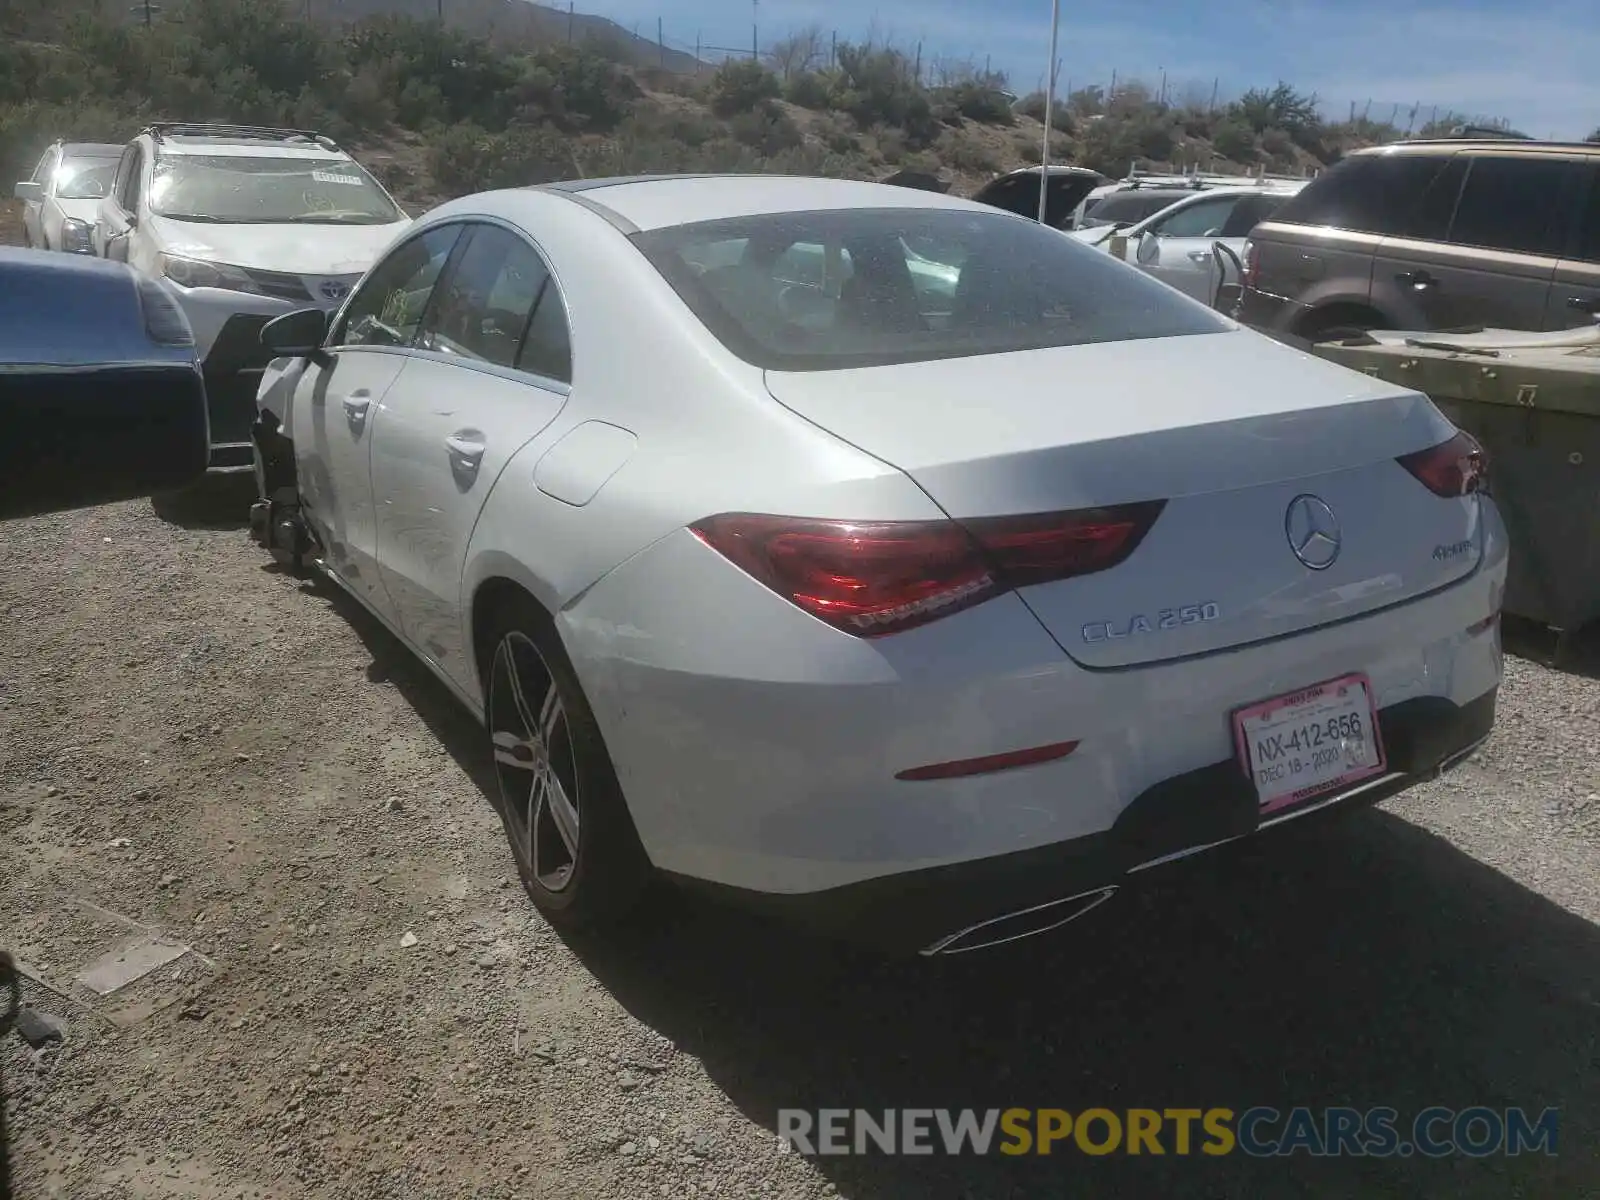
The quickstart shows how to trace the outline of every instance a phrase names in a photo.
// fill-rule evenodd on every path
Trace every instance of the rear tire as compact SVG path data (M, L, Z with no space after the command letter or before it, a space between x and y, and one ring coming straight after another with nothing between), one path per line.
M494 606L481 639L486 719L498 785L500 814L526 890L547 919L561 927L588 928L617 922L632 910L651 878L652 869L638 837L596 720L550 618L529 598L514 595Z

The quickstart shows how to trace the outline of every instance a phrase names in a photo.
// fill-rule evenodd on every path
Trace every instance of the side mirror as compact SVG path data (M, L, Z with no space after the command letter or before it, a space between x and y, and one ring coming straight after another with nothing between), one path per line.
M78 255L32 253L0 247L0 518L20 517L148 496L194 484L207 470L210 452L206 397L191 330L182 311L158 283L120 265Z
M1136 250L1136 261L1141 265L1151 265L1159 260L1159 236L1152 232L1146 232L1140 236Z
M309 358L319 351L328 331L329 314L321 308L306 308L294 311L274 319L263 326L260 333L261 343L274 357Z
M15 184L14 195L17 200L27 203L42 201L45 197L43 184L36 181L22 181Z

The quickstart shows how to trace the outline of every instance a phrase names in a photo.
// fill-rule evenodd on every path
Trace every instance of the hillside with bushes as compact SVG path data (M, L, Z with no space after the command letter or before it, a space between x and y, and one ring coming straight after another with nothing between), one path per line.
M151 119L179 119L281 124L324 131L357 153L411 206L478 189L575 177L667 171L766 171L875 178L903 168L940 173L965 192L997 172L1039 160L1045 100L1037 94L1014 101L1004 77L961 64L941 63L930 78L893 46L825 42L819 30L801 31L769 46L765 57L663 71L620 27L591 16L575 34L565 15L512 0L451 0L449 24L426 18L435 0L367 0L338 6L357 20L319 21L311 4L262 0L169 0L149 25L128 16L127 6L66 0L11 0L0 14L0 163L10 179L23 177L51 138L122 141ZM1172 103L1133 80L1111 92L1091 86L1057 100L1051 157L1119 176L1133 167L1308 173L1357 146L1401 137L1395 126L1364 120L1333 124L1320 117L1315 99L1280 83L1224 104Z

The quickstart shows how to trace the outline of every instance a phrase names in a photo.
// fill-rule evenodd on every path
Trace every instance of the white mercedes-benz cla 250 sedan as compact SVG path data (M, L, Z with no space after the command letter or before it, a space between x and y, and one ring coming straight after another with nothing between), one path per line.
M1335 806L1380 800L1455 765L1490 734L1501 667L1498 620L1508 549L1478 446L1423 396L1318 360L1248 331L1123 264L1026 219L951 197L876 184L801 178L689 176L595 180L478 194L436 208L383 255L339 311L284 315L262 333L275 358L259 398L257 536L284 561L321 567L396 632L488 727L505 825L533 899L557 923L616 917L654 876L697 884L884 947L952 954L1043 931L1097 906L1139 871Z

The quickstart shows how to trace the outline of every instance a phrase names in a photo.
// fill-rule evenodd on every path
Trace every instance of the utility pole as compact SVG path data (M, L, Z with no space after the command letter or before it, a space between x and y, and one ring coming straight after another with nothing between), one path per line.
M567 32L567 40L570 45L574 37L574 4L573 0L569 0L569 18Z
M1051 139L1056 73L1060 0L1052 0L1052 14L1049 59L1050 68L1047 77L1041 158L1041 169L1037 218L1040 224L1046 223L1049 176L1048 172L1051 152Z
M662 18L658 16L658 49L659 53L658 64L660 68L664 69L665 63L665 52L663 28L663 22Z
M759 61L759 0L752 0L753 23L752 28L752 61Z

